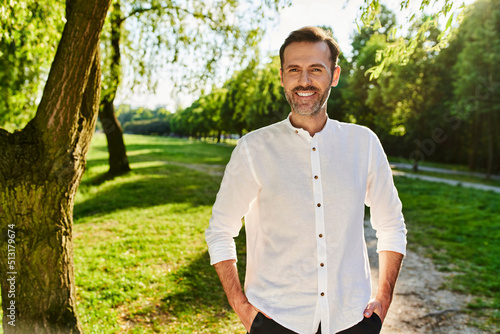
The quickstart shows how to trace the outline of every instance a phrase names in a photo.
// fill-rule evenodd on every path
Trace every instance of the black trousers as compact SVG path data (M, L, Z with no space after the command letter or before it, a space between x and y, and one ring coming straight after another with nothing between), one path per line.
M284 327L277 323L273 320L266 317L261 313L259 312L253 322L251 328L250 334L298 334ZM373 313L373 315L369 318L364 317L362 321L352 327L337 333L338 334L379 334L382 326L381 320L377 314ZM321 334L321 327L319 327L316 334Z

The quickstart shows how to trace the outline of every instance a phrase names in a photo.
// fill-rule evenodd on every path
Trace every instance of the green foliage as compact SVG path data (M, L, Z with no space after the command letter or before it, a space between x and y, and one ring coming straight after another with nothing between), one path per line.
M426 30L425 39L415 40L413 51L406 57L405 65L388 64L377 80L370 80L368 69L376 65L377 55L392 42L388 35L397 24L394 14L382 6L379 13L380 28L364 27L352 38L353 56L347 60L341 55L339 63L342 68L339 86L333 89L328 104L329 116L335 119L368 126L378 134L389 154L401 157L407 162L414 164L427 160L467 164L472 169L484 170L490 173L498 173L500 169L498 98L498 70L499 38L492 31L497 28L498 11L491 4L487 6L479 2L466 11L464 22L446 48L438 49L442 32L429 23L433 17L426 16L412 26L404 40L409 43L424 26ZM244 71L237 71L223 87L223 91L215 91L205 95L184 111L179 111L173 118L173 132L185 136L204 136L221 132L242 134L286 118L289 108L280 86L278 73L279 63L277 58L262 66L253 61ZM214 99L210 94L225 94L223 105L211 103L221 99ZM483 21L488 28L480 28ZM198 130L201 123L203 131Z
M128 122L123 126L123 130L125 133L147 135L165 135L170 133L170 125L168 121L155 118L153 119L132 121Z
M219 134L223 131L229 134L241 134L281 120L288 114L289 108L281 88L279 78L279 58L275 56L270 63L262 65L253 62L245 69L237 72L220 89L214 88L211 93L202 96L189 107L176 113L172 120L172 132L183 136L204 137L215 133Z
M251 83L254 86L250 88L251 94L243 101L239 102L245 104L247 108L244 116L246 123L246 129L249 131L283 120L288 114L291 111L284 95L283 89L281 87L279 76L279 57L274 57L270 63L266 64L261 68L257 67L254 72L254 77ZM245 91L245 87L241 87L240 90Z
M453 70L457 78L454 82L454 93L455 97L454 112L456 116L463 120L470 130L471 151L470 164L473 166L477 164L484 164L489 173L498 171L500 163L500 93L500 2L493 0L479 0L467 10L463 23L458 30L457 39L461 46L461 50L454 65Z
M398 137L406 136L408 138L422 140L422 137L436 127L435 120L440 118L431 113L438 100L435 96L440 96L441 87L435 84L438 79L434 67L436 52L425 51L423 42L419 42L407 60L405 66L394 65L388 66L373 86L368 92L366 103L379 118L375 126L382 133ZM437 43L436 37L440 32L436 29L431 29L426 43L432 45ZM416 30L420 29L421 25L426 25L426 19L414 28ZM374 52L383 49L383 42L379 42L379 49Z
M453 23L459 23L464 5L459 5L455 6L454 0L445 0L441 7L436 13L430 14L426 14L427 18L423 21L421 16L414 13L406 19L408 24L415 26L418 24L418 29L414 30L414 34L408 39L400 37L396 38L398 31L402 31L402 25L392 27L387 33L387 46L377 52L377 60L378 64L369 69L370 79L377 78L384 70L387 66L395 64L404 65L408 62L415 50L419 48L419 44L427 40L429 31L438 27L438 22L439 18L443 17L447 18L447 22L443 30L437 37L437 43L431 46L426 46L425 51L429 52L438 51L447 45L449 40L452 35L452 27ZM370 27L375 30L383 27L381 18L382 6L379 0L364 0L364 6L362 7L360 19L364 27ZM437 3L429 0L419 0L420 5L418 12L422 13L432 4ZM410 0L399 0L401 10L410 8Z
M208 5L202 0L188 0L177 2L158 0L115 0L110 10L107 22L102 34L103 64L103 99L112 103L123 78L132 78L132 82L125 83L128 88L135 86L136 91L154 89L159 78L158 73L166 73L179 88L186 87L199 91L205 88L203 82L214 78L220 71L221 58L229 59L235 64L242 64L257 53L256 47L264 31L263 27L276 18L277 11L290 3L286 0L267 1L259 5L249 0L217 0ZM47 74L64 22L64 0L25 1L4 1L0 9L0 89L0 125L8 130L21 129L33 117L44 79Z
M374 129L376 124L381 123L386 124L385 118L381 121L379 116L374 110L373 106L368 103L368 97L378 86L378 81L370 81L365 74L366 70L375 64L375 60L376 52L385 47L385 35L377 33L368 34L362 32L364 36L363 40L360 35L356 35L353 42L354 54L352 61L353 72L347 79L346 98L349 102L346 108L347 119L353 122L365 125ZM372 103L376 108L379 104Z
M461 40L462 49L453 70L461 80L455 81L454 85L457 104L457 114L466 119L475 112L497 114L500 109L499 103L500 99L499 95L494 93L500 88L500 45L500 2L491 0L479 0L467 10L465 18L457 33L457 38Z
M407 43L414 43L412 52L405 56L404 65L387 63L377 80L370 80L365 70L375 64L378 53L389 45L391 38L381 32L389 33L392 28L386 28L395 22L389 19L391 15L382 8L380 17L387 21L376 31L363 28L353 39L352 71L346 88L346 120L369 126L379 135L388 153L404 158L410 163L420 162L428 159L443 162L468 164L471 169L478 169L493 173L500 172L499 122L497 85L500 81L497 77L499 34L492 31L499 28L498 21L498 1L479 1L464 12L463 24L457 28L447 48L440 47L442 32L429 23L433 18L425 16L413 25L403 40ZM426 31L425 38L415 39L423 27Z
M128 88L134 87L135 92L155 90L159 77L158 72L171 79L175 86L175 91L186 88L198 92L205 88L204 83L223 73L221 58L235 65L243 64L258 53L257 46L264 31L262 27L275 19L278 10L290 4L287 0L266 1L259 5L250 0L214 0L209 5L203 0L186 0L177 2L158 0L115 0L114 10L110 12L108 28L105 32L105 42L108 46L113 43L113 36L118 36L125 74L124 78L132 80L124 84ZM111 79L104 86L116 89L120 80L114 78L113 72L118 70L118 63L108 60L109 65L105 71ZM107 59L112 59L117 51L105 52Z
M172 113L160 106L154 109L144 108L146 107L133 108L129 105L121 104L117 109L115 113L120 123L124 125L130 121L148 120L157 119L164 120L168 121L172 116Z
M24 1L3 1L0 8L0 126L9 131L23 128L34 115L36 110L36 101L40 96L42 84L48 73L65 20L64 2L60 0L26 0Z

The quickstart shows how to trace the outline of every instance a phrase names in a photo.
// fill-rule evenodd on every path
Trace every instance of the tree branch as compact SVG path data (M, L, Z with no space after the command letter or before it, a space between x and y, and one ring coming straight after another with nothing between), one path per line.
M192 17L200 19L205 19L210 21L215 24L218 24L218 22L212 18L212 17L202 13L197 12L193 13L188 10L187 9L176 6L169 5L167 6L153 6L149 8L137 8L132 10L127 16L123 17L121 21L119 21L120 24L127 19L133 16L139 15L146 12L152 11L175 10L181 11L192 16Z
M71 134L71 129L78 125L78 113L80 109L83 97L83 92L86 86L99 42L100 35L111 0L91 2L68 0L67 3L70 7L68 20L63 32L44 90L34 121L37 129L44 132L43 142L50 147L65 147L72 141Z

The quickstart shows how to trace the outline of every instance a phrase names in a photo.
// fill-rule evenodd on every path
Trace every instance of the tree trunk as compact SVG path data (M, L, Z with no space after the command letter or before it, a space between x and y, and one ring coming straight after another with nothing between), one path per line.
M114 107L114 102L119 85L121 81L121 53L120 48L121 30L121 26L124 20L121 9L121 4L119 0L115 0L110 17L111 34L110 47L109 51L111 56L111 60L110 67L106 74L108 77L104 79L106 83L106 88L103 92L99 117L107 139L109 158L109 167L108 176L114 176L126 173L130 170L128 159L126 153L126 149L123 137L123 132L120 123L115 114Z
M102 124L106 136L109 156L109 166L108 175L113 176L123 174L131 170L129 164L123 137L123 132L120 124L115 115L113 101L102 100L99 114L99 118Z
M486 176L486 180L490 180L492 172L493 167L494 155L494 141L493 143L494 134L492 129L493 127L493 117L491 117L491 113L489 112L485 115L487 115L486 125L487 129L487 157Z
M469 149L469 170L472 171L476 170L477 157L478 147L478 135L479 133L478 128L477 111L474 111L472 117L472 125L471 123L472 132L471 141Z
M111 0L92 1L84 0L69 0L67 4L67 21L35 118L22 130L12 134L0 129L0 220L1 227L0 270L3 316L3 330L4 334L19 333L81 333L82 329L77 314L73 262L72 230L74 197L85 168L85 159L96 124L100 94L100 76L99 37L109 5Z

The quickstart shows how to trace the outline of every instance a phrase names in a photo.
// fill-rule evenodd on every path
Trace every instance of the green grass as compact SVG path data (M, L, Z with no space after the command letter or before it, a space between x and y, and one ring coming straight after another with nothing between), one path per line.
M104 136L95 136L89 156L88 169L77 194L74 215L74 237L75 271L78 301L78 311L86 333L245 333L235 314L229 308L214 269L210 266L204 236L221 176L208 174L192 168L187 168L185 164L198 164L213 171L208 165L224 165L228 160L233 147L202 142L160 137L126 136L128 154L133 172L95 186L100 175L107 170L107 152ZM245 251L242 241L243 234L238 241L240 250Z
M433 183L402 177L396 177L395 181L403 204L403 210L407 223L409 247L415 250L423 251L432 258L441 270L456 272L447 283L447 287L459 292L478 296L476 303L470 305L470 309L487 313L491 325L500 322L500 195L496 193L438 183Z

